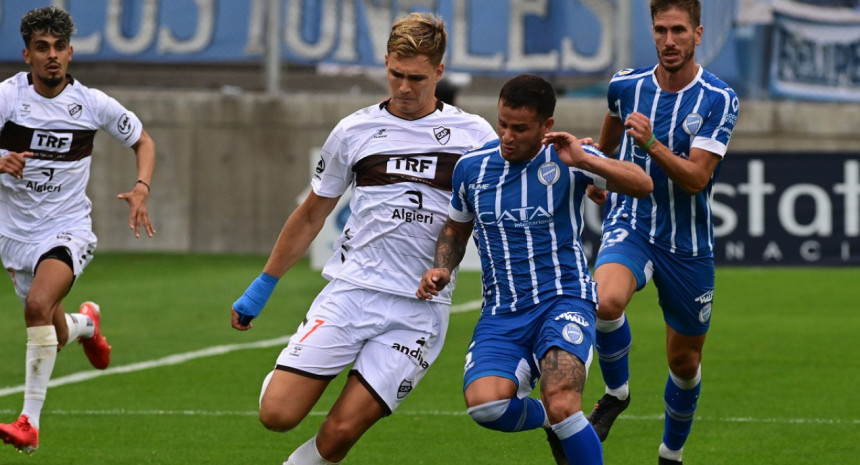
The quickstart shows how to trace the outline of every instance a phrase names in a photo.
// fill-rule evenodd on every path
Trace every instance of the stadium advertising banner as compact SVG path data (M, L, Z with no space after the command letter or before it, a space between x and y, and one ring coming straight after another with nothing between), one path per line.
M844 8L825 8L782 1L774 3L774 12L770 72L770 88L772 95L779 97L807 98L823 100L860 101L860 11Z
M712 197L715 238L715 260L718 265L759 266L860 266L860 153L738 153L730 152L720 168ZM600 210L591 202L586 202L586 228L583 238L592 263L599 244Z
M308 64L328 63L382 67L392 21L412 11L434 11L446 19L449 33L448 67L454 70L471 71L548 71L566 73L609 73L613 72L614 12L611 0L280 0L282 23L281 46L284 58L292 62ZM53 4L66 8L76 21L77 32L72 41L77 59L159 62L218 62L259 61L264 55L268 0L217 1L211 0L109 0L15 1L0 0L0 61L21 61L20 17L28 10L39 5Z

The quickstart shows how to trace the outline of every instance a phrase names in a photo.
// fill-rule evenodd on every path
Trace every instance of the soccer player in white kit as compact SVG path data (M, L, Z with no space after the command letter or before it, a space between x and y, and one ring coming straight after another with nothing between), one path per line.
M233 305L232 326L240 330L250 329L250 319L259 314L279 279L302 257L345 191L352 187L351 215L322 274L331 281L320 293L263 384L260 405L260 420L270 430L287 431L299 424L311 410L331 380L352 363L349 379L317 434L294 451L284 463L299 465L339 463L363 433L379 419L392 413L418 384L440 352L447 330L451 293L447 292L431 302L417 299L414 293L424 271L432 265L436 239L446 217L454 166L461 155L495 138L492 127L487 121L434 98L436 85L443 75L443 57L447 39L443 20L431 14L414 13L393 24L385 58L390 98L358 111L340 121L326 141L311 185L312 191L287 220L262 273Z
M147 201L155 160L155 146L138 118L115 100L100 91L85 87L67 73L73 51L70 40L75 28L68 13L54 6L29 11L21 20L21 32L26 47L22 53L31 72L22 72L0 83L0 257L13 282L16 293L23 303L27 330L27 347L24 404L18 420L10 424L0 424L0 439L27 453L32 453L38 446L41 411L58 350L71 340L78 339L91 363L98 369L106 369L110 360L110 348L100 330L100 307L92 302L84 302L77 313L65 313L61 302L90 261L97 242L92 227L90 214L92 205L85 192L89 178L94 136L102 128L126 146L133 148L137 161L137 179L130 182L132 190L117 196L128 202L130 209L129 225L138 238L141 226L150 238L155 232L148 215Z

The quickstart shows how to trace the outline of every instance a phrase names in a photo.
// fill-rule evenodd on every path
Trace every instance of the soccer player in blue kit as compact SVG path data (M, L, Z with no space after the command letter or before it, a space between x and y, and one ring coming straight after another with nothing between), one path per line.
M581 411L581 399L592 351L596 303L596 284L592 281L580 240L582 224L581 204L589 184L640 198L649 194L652 186L650 178L636 164L610 159L592 147L583 145L569 133L553 132L556 94L548 81L536 75L518 75L503 85L498 102L497 140L461 157L454 169L452 198L448 218L438 238L434 266L425 273L415 294L422 299L430 299L442 292L462 259L473 230L482 263L483 309L466 357L464 393L469 415L484 427L509 433L545 427L557 463L602 464L602 449L599 439ZM527 397L541 376L541 400Z
M715 270L713 255L714 238L710 200L713 185L738 117L738 97L730 87L696 63L694 52L702 37L701 6L699 0L652 0L650 4L654 39L659 60L656 66L622 70L613 77L608 88L608 110L597 146L606 153L613 153L620 143L619 159L635 162L653 178L654 192L644 200L620 194L609 194L604 221L602 244L595 265L594 279L598 282L599 305L596 327L596 348L607 391L588 418L603 441L616 417L630 404L628 356L632 343L631 332L624 310L634 294L653 279L666 325L666 345L669 373L664 395L665 407L664 437L659 448L659 464L681 464L682 449L690 431L701 387L702 349L709 326L714 293ZM600 202L607 200L604 192L590 189L589 197Z

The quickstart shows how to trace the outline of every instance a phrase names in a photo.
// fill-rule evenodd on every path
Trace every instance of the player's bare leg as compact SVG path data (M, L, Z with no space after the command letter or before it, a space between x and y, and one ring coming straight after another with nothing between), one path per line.
M326 379L317 379L282 370L276 369L264 388L260 401L260 420L265 427L273 431L284 432L291 430L304 419L322 395L330 380Z
M349 451L362 435L375 423L386 415L387 411L361 381L358 375L352 374L348 377L345 387L322 424L316 438L317 448L321 457L328 461L336 463L344 459Z

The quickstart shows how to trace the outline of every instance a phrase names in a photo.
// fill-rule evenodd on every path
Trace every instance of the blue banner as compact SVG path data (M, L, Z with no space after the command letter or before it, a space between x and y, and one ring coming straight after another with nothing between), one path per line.
M823 100L850 101L860 101L860 11L846 8L824 8L808 5L799 5L784 1L776 3L773 27L769 83L772 96Z

